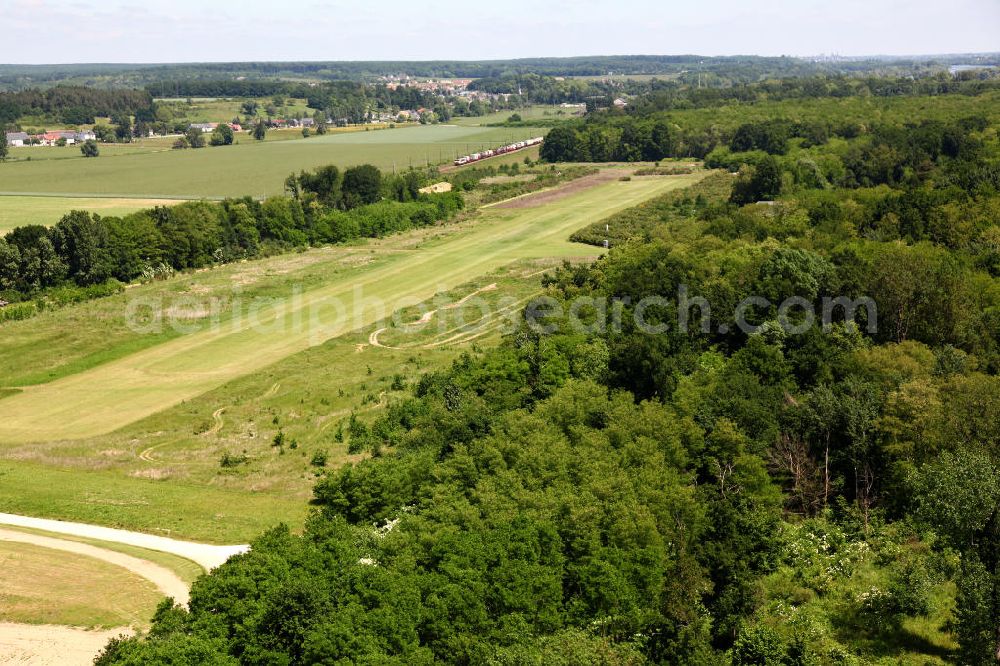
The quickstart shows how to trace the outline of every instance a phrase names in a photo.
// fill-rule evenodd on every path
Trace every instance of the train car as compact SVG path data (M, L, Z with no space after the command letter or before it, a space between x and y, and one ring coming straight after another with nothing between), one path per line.
M524 140L469 155L457 158L453 162L455 166L460 166L496 156L502 155L520 150L543 142L543 137L533 137Z

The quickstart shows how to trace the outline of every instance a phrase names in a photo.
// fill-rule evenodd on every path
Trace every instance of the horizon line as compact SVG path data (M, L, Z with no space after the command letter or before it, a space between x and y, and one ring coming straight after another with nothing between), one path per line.
M695 58L718 59L751 58L809 60L819 58L833 58L847 60L921 59L928 58L965 57L1000 57L1000 50L994 51L881 54L844 55L836 53L820 53L804 55L761 55L749 53L720 55L710 55L691 53L590 54L566 56L520 56L504 58L458 59L429 58L423 59L397 58L391 59L273 59L154 61L139 62L125 61L43 62L1 62L0 67L110 66L157 67L181 65L291 64L304 64L411 63L415 64L430 63L501 63L531 60L567 60L593 58Z

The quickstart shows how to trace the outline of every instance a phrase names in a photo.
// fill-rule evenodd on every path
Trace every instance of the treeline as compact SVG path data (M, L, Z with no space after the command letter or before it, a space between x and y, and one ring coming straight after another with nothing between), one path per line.
M540 150L540 158L550 162L656 161L668 157L684 156L692 151L682 139L675 125L664 119L636 119L621 117L609 122L575 121L553 127L547 134Z
M703 158L717 148L727 147L734 151L761 150L777 155L787 152L790 140L800 139L803 147L822 144L831 138L853 139L872 134L875 129L884 132L919 124L921 119L957 122L949 115L965 96L975 98L977 109L989 108L1000 91L1000 79L984 81L964 81L951 77L931 77L920 79L880 79L814 78L792 79L718 89L707 89L668 83L652 83L653 91L630 100L627 108L593 111L583 120L574 121L550 133L541 151L548 161L635 161L679 157ZM874 97L886 100L898 98L905 103L893 105L894 115L873 121L862 101ZM837 114L816 113L817 105L830 98L850 100ZM982 117L968 120L977 123L996 114L983 112ZM727 108L746 109L746 114L720 111ZM741 115L756 117L752 122L738 120ZM663 138L669 133L673 136L668 142Z
M36 225L17 227L0 239L0 298L12 302L43 299L53 290L64 287L90 288L110 281L124 282L241 259L270 254L291 248L347 241L361 237L378 237L448 219L464 206L460 194L419 194L424 177L415 171L385 178L375 166L363 165L342 171L333 166L289 177L290 195L273 197L260 202L250 198L231 199L218 203L200 201L153 208L120 218L73 211L51 228Z
M692 108L705 108L727 103L752 103L766 100L770 101L862 97L879 97L883 98L954 94L977 95L1000 88L1000 78L988 69L980 73L968 72L954 76L944 73L918 77L911 76L895 78L881 77L819 76L791 77L727 86L712 86L692 85L693 81L652 81L649 85L648 94L635 101L628 113L635 115L645 115L653 112Z
M636 82L632 80L614 82L595 80L545 76L533 73L527 73L477 79L469 84L469 89L495 94L513 95L525 102L543 104L578 103L586 103L598 98L613 100L615 95L626 94L639 94L648 90L650 84Z
M382 76L404 74L420 77L479 78L531 73L550 76L593 76L641 74L677 75L685 83L719 86L759 81L766 78L813 76L817 74L838 75L918 76L945 71L952 64L983 66L1000 64L994 54L981 55L950 55L945 58L931 56L917 59L893 57L828 61L817 61L787 57L736 56L712 57L694 55L596 56L479 61L395 61L192 63L159 65L114 64L0 65L0 86L7 89L84 82L106 88L155 86L161 81L238 79L276 80L285 77L305 77L316 80L372 80Z
M372 113L394 109L431 108L440 119L446 120L452 116L452 106L443 96L404 85L391 90L383 84L372 85L358 82L342 81L310 86L305 84L263 80L209 80L187 79L179 81L165 81L141 90L116 89L111 90L83 87L60 86L48 89L30 89L15 93L0 93L0 124L13 125L26 116L70 125L91 124L99 117L110 117L116 125L119 118L144 123L143 131L155 126L164 131L181 129L185 126L169 127L169 114L154 101L154 97L189 97L298 98L307 100L307 106L331 118L352 123L370 122ZM477 101L453 100L457 115L484 115L492 108Z
M974 162L977 142L975 133L982 132L991 121L985 114L943 119L921 119L919 110L914 108L914 116L907 120L887 120L861 123L853 116L819 118L794 121L786 117L773 117L734 124L710 123L689 124L692 113L686 111L683 118L667 113L636 114L610 113L589 114L587 118L568 122L551 130L541 149L541 158L551 161L652 161L672 157L706 158L712 166L730 166L740 158L728 159L727 154L758 151L773 155L786 155L792 148L817 149L832 139L846 140L849 149L840 141L835 156L842 161L846 158L856 168L858 185L894 181L881 173L887 168L899 179L905 167L913 167L922 160L935 161L942 157L956 158L966 162ZM864 173L863 162L872 160L869 173ZM788 113L794 113L794 108L784 105Z
M266 79L196 79L187 78L173 80L165 79L146 86L147 93L157 98L216 97L244 97L249 98L270 97L278 95L296 98L306 98L313 87L303 83Z
M94 122L95 117L107 117L121 115L151 116L154 101L147 91L139 90L104 90L80 86L58 86L44 90L32 89L16 92L0 92L0 125L14 123L23 116L43 116L68 124L88 124Z
M727 71L723 74L687 72L676 78L636 80L623 76L600 79L565 78L529 72L508 73L502 76L480 78L470 84L470 89L515 96L526 102L552 104L567 102L587 103L590 110L609 107L617 96L633 97L628 114L645 115L657 111L710 107L726 103L752 103L765 100L772 101L803 99L861 97L891 97L953 94L976 95L1000 88L1000 79L991 69L951 75L940 71L930 75L893 78L869 76L825 75L803 72L798 75L787 73L780 77L764 80Z

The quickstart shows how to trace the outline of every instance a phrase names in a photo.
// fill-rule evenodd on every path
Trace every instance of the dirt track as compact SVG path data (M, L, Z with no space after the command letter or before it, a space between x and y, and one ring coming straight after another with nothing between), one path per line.
M124 627L101 631L57 625L34 625L0 622L0 666L71 666L91 664L94 657L111 637L132 633L132 628ZM84 524L26 517L12 514L0 514L0 525L17 526L129 545L171 553L194 561L207 569L214 568L234 554L245 551L247 546L215 546ZM92 557L126 569L154 583L165 596L173 597L178 603L187 604L189 596L188 585L172 571L158 564L119 552L80 542L0 528L0 540L18 542Z
M120 627L108 630L90 630L82 628L57 625L35 625L0 622L0 665L71 666L91 664L95 656L111 637L134 633L131 627ZM119 552L79 542L0 528L0 540L23 543L87 556L124 568L154 583L163 594L182 604L188 603L189 593L187 584L173 572L163 566Z
M0 622L0 666L70 666L92 664L94 658L110 639L120 635L133 633L127 628L119 628L108 630L88 630L80 628L55 625L30 625L6 623Z
M164 596L173 597L178 603L187 604L189 593L187 584L173 572L162 566L130 555L80 542L55 538L0 528L0 540L22 543L88 556L126 569L154 583Z
M559 186L514 198L494 205L494 208L518 209L539 207L601 184L612 181L631 175L632 170L612 169L601 169L598 173L581 177Z
M173 554L194 561L206 569L211 569L220 565L233 555L244 552L249 548L245 545L221 546L191 542L124 530L73 522L27 517L13 514L0 513L0 525L42 530L59 534L65 534L115 543L119 543Z

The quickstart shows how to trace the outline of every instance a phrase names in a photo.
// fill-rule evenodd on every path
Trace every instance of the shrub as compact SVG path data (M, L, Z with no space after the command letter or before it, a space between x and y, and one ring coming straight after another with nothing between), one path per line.
M224 452L220 460L220 467L228 469L235 468L249 462L249 458L246 454L234 455L227 452Z
M0 322L25 320L33 316L37 313L38 309L34 302L25 302L21 303L16 303L8 305L0 309Z
M312 466L321 468L326 467L328 460L328 455L327 451L323 450L317 450L313 455L310 462Z
M785 663L786 647L778 634L768 627L754 626L742 629L732 649L732 666L781 666Z

